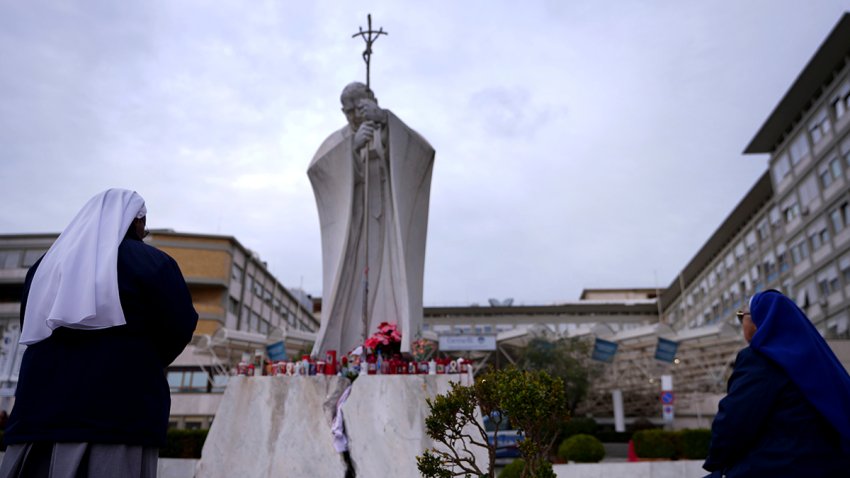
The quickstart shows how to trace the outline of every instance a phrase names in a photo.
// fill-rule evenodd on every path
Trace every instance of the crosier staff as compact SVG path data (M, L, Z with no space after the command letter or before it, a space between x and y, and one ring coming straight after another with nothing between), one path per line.
M359 153L363 164L364 178L364 205L363 222L365 249L364 256L363 289L362 326L361 342L365 342L368 335L368 329L369 315L368 311L369 289L369 186L369 143L368 140ZM359 27L359 32L352 35L352 39L360 36L365 40L366 47L362 54L366 67L366 90L371 92L370 85L370 61L372 53L372 45L380 35L388 35L381 26L377 32L372 29L371 14L367 14L367 31ZM381 133L379 123L376 134L380 142ZM357 115L364 115L359 104Z

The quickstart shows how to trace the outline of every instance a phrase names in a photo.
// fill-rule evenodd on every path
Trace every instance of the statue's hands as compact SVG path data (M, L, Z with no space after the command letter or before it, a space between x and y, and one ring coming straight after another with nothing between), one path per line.
M360 125L354 136L354 147L355 151L358 151L371 141L374 135L375 129L376 127L374 123L370 121L363 121Z
M387 120L387 112L379 107L375 102L367 99L363 99L357 103L357 113L364 121L382 125L386 124Z

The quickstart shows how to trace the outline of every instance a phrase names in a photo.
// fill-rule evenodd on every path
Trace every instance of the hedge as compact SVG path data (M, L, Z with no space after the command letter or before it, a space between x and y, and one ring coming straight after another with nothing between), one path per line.
M209 430L208 429L188 430L169 429L167 432L167 441L165 446L159 449L159 456L165 458L200 458L202 449Z
M635 452L640 458L693 459L703 459L707 457L711 434L710 430L704 429L689 429L678 431L657 430L643 430L634 433L633 437Z
M657 429L652 430L643 430L635 432L633 437L635 452L640 458L660 458L673 459L679 457L679 436L678 432L673 432Z
M707 429L686 429L681 432L681 443L682 457L686 459L704 459L707 457L711 438L711 431Z

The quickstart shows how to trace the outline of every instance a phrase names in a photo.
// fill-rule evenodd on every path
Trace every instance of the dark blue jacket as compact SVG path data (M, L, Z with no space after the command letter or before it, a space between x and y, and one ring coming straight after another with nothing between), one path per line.
M118 281L121 304L127 325L97 330L56 329L49 338L27 347L22 360L14 407L10 415L4 438L7 444L41 441L111 443L162 447L165 441L170 409L170 393L164 369L179 355L191 338L198 319L186 284L176 262L166 254L128 235L118 248ZM20 316L22 325L30 285L39 261L28 272L23 293Z
M783 370L763 355L747 347L738 354L732 375L729 380L727 396L721 400L718 413L713 422L709 454L703 466L707 470L717 472L710 476L745 477L804 477L808 478L837 477L850 477L850 461L841 451L839 434L815 409Z

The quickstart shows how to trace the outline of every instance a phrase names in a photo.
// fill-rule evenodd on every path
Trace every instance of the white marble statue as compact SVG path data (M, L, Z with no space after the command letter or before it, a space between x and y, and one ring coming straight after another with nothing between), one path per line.
M323 293L321 325L313 353L322 357L327 349L347 353L362 343L365 338L375 333L380 322L396 322L402 334L401 352L409 352L411 343L421 331L424 261L430 188L434 151L425 139L408 127L390 111L379 108L373 93L364 84L355 82L346 86L341 94L342 110L349 124L330 135L323 143L310 163L308 173L317 202L321 229L323 268ZM368 241L368 322L364 332L364 272L367 260L366 237ZM368 225L364 223L363 215L368 203ZM368 168L364 167L365 150L369 152ZM368 199L363 196L368 182ZM368 170L368 181L363 172Z

